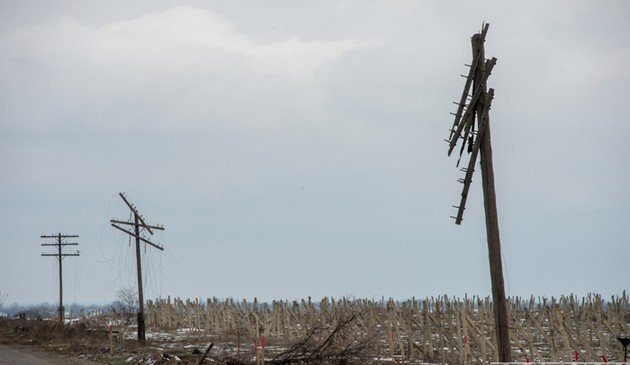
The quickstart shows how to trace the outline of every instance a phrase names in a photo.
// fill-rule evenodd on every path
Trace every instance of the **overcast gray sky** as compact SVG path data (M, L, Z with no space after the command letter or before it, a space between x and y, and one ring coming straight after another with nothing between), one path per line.
M333 296L410 298L444 294L489 295L490 285L480 178L475 179L462 227L452 222L461 189L456 161L445 154L453 104L462 92L465 63L471 62L470 37L485 21L491 23L485 54L499 59L488 84L495 89L492 118L498 203L508 295L617 294L629 288L630 208L629 123L626 111L630 95L630 2L560 2L272 1L149 1L0 1L0 290L9 294L8 302L30 303L57 300L55 259L40 256L40 234L79 234L81 257L64 260L66 302L103 303L113 300L117 288L135 285L133 253L126 237L109 226L109 219L130 217L117 192L126 191L150 223L163 223L167 230L153 238L167 250L146 249L146 296L223 297L274 299Z

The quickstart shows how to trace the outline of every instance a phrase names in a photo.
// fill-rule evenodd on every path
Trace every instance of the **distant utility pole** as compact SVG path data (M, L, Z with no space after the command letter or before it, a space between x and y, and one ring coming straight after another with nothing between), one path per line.
M137 278L138 286L138 300L139 306L137 316L138 331L137 335L140 343L145 343L145 329L144 306L144 302L142 280L141 255L140 244L141 241L163 251L163 247L159 246L140 236L141 229L146 231L153 236L153 229L158 230L164 230L164 227L160 225L148 225L143 218L134 205L130 203L122 192L118 194L129 208L133 214L133 222L118 220L114 219L110 220L112 226L117 229L120 230L129 235L135 237L136 245ZM134 226L134 232L121 227L119 225Z
M76 253L63 253L62 250L64 246L75 246L79 244L76 242L64 242L63 240L67 238L78 238L78 235L62 235L60 232L56 235L41 235L40 238L52 238L56 239L56 243L42 243L41 246L57 246L57 253L50 254L42 253L41 256L52 256L57 257L58 261L59 277L59 302L58 313L60 326L64 324L64 317L65 311L63 305L63 290L62 267L62 261L64 257L71 256L79 256L79 252L77 249Z

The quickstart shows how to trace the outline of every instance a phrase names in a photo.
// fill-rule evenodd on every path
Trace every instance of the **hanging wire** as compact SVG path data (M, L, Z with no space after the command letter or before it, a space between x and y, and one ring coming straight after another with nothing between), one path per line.
M80 256L75 260L71 260L73 268L74 279L73 282L73 304L77 304L77 295L80 289L79 280L80 276L79 275Z
M105 260L110 266L110 277L113 279L110 284L110 292L113 287L117 291L123 288L133 288L137 285L136 258L136 248L135 239L132 235L127 235L127 248L122 247L122 243L119 235L115 235L116 239L116 251L111 259ZM141 259L143 262L143 284L145 288L146 298L162 292L163 281L162 272L163 266L161 253L154 252L151 249L147 250L147 244L144 242L144 253ZM134 223L134 214L130 209L129 214L129 221ZM143 227L137 227L141 237L146 229ZM109 206L108 207L108 215L110 215ZM157 269L161 272L156 273ZM157 263L155 262L159 262L159 268Z
M124 244L124 239L112 231L112 236L115 242L115 245L107 245L114 248L114 252L111 258L105 258L102 246L102 237L100 242L101 248L101 255L109 267L110 284L103 289L103 294L113 299L111 292L115 293L123 287L132 287L135 283L135 279L131 268L134 266L135 248L132 244L131 236L127 236L127 248ZM110 208L111 202L117 197L113 195L108 205L108 216L111 216ZM129 211L129 220L130 222L133 214Z
M160 272L159 279L159 285L158 298L162 299L163 287L163 255L160 255L159 258L159 268Z
M52 273L52 275L48 276L52 279L49 286L53 300L52 299L53 307L59 306L58 305L58 301L59 295L58 286L59 278L57 264L58 266L58 262L55 258L55 260L49 260L50 269ZM57 302L57 305L53 304Z
M508 297L511 296L510 281L509 276L508 265L504 255L504 253L505 252L501 251L501 254L503 262L503 267L505 272L507 285L507 291L508 291L507 295Z
M111 236L116 244L107 244L107 250L104 249L103 240L103 235L106 229L109 225L104 224L99 241L99 249L102 261L96 261L99 263L106 263L108 267L108 273L111 281L103 288L102 295L109 295L114 287L114 283L118 281L122 274L120 267L116 266L122 251L122 242L119 236L110 230L109 231ZM112 196L108 202L107 211L107 216L111 218L111 203L117 196ZM110 256L106 255L106 252L113 248L114 253Z

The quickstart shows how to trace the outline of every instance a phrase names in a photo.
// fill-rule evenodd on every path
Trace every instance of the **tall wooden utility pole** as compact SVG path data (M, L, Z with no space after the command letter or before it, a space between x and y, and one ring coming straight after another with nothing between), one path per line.
M64 242L63 240L66 238L78 238L78 235L62 235L60 232L56 235L41 235L40 238L55 238L57 242L53 243L42 243L41 246L57 246L57 253L50 254L42 253L41 256L52 256L57 257L58 261L59 277L59 306L58 308L59 324L62 325L64 324L64 320L65 310L63 304L63 290L62 267L62 261L64 257L71 256L80 256L79 251L76 251L76 253L63 253L62 251L63 247L71 245L75 246L79 244L76 242Z
M112 226L122 231L131 236L135 237L137 272L138 294L138 310L137 317L138 331L137 335L140 343L145 343L146 338L145 331L144 302L142 279L141 255L140 244L141 241L163 251L163 247L159 246L144 238L140 234L141 230L146 230L149 234L153 235L153 230L164 230L164 227L160 225L148 225L133 204L130 203L123 193L119 193L119 195L132 212L133 216L133 222L118 220L114 219L110 220ZM119 226L120 225L134 226L134 230L130 231Z
M489 112L494 95L494 89L487 89L486 82L496 62L496 58L485 59L484 43L489 24L485 24L481 32L472 36L472 46L473 58L462 95L459 103L455 102L458 107L457 113L451 113L456 117L448 141L449 145L448 155L450 156L459 140L463 140L459 153L458 167L466 145L469 156L468 167L460 169L465 173L464 178L458 181L463 184L463 188L457 214L454 218L457 225L461 224L470 187L478 155L481 154L480 162L482 173L482 179L487 236L495 322L495 329L499 358L499 362L512 362L512 356L508 320L507 301L505 296L497 209L493 166ZM472 95L468 94L472 85Z

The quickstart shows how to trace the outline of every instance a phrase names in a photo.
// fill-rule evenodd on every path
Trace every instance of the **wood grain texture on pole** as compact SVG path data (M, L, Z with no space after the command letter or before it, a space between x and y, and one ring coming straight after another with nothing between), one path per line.
M493 299L493 307L495 318L495 331L497 339L497 345L500 362L512 362L512 355L508 321L507 301L505 296L499 228L494 177L493 161L491 139L491 128L490 117L486 115L485 128L481 143L481 157L480 161L482 173L482 184L483 190L488 249ZM483 46L477 43L483 41L480 34L475 34L472 39L473 51L480 48L483 53ZM484 88L482 76L484 70L480 69L474 84ZM478 117L480 121L483 108L479 108ZM484 67L484 63L479 63L479 67ZM484 104L486 100L481 100Z
M134 213L136 248L137 273L138 289L138 298L139 296L138 305L137 324L138 326L138 339L140 343L145 344L145 333L144 310L144 303L143 292L142 279L141 256L140 244L139 227L139 217L137 213Z

